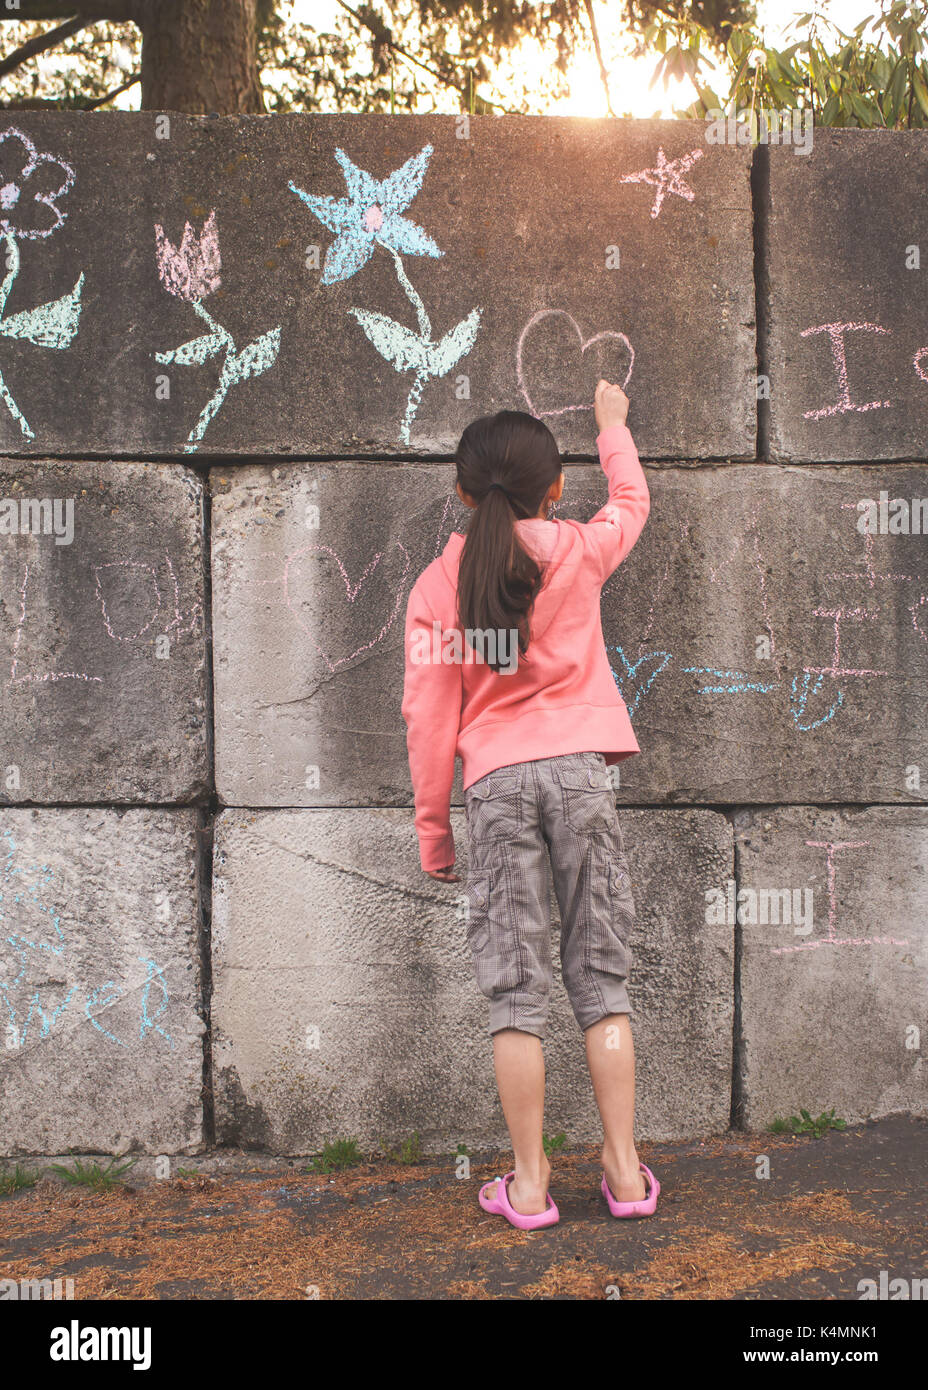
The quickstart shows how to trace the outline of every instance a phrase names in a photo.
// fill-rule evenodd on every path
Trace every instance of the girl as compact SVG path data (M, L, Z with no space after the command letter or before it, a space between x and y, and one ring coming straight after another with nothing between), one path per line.
M456 455L457 495L474 512L465 537L456 532L418 579L407 603L403 704L422 869L440 882L458 882L449 810L456 756L461 757L468 842L468 937L479 987L488 998L497 1085L515 1156L514 1170L480 1188L480 1205L526 1230L558 1221L558 1211L548 1192L550 1168L542 1143L545 1038L551 982L548 857L560 912L562 973L575 1017L585 1036L587 1060L604 1129L602 1193L616 1217L653 1214L660 1186L636 1152L633 1136L634 1057L626 981L634 904L608 767L640 751L607 658L600 621L600 588L633 547L650 511L649 491L626 420L629 401L621 388L600 379L594 394L599 456L608 481L609 501L588 523L548 519L549 509L563 496L564 476L556 442L544 423L523 412L505 411L473 421L463 432Z

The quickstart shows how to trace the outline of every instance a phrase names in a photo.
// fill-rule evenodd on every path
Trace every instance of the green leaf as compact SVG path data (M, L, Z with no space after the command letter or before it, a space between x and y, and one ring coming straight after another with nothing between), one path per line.
M793 89L783 82L775 81L771 79L768 84L771 92L777 104L786 107L792 106L794 94Z
M836 122L836 117L840 110L841 105L840 98L837 94L833 93L828 97L821 114L820 121L823 126L833 126Z
M920 74L914 72L912 82L918 104L924 115L928 116L928 88Z

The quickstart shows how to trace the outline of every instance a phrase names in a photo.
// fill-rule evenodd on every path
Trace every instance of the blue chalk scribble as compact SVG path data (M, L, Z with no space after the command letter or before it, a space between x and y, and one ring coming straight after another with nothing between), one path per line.
M0 958L0 997L6 1017L0 1049L11 1051L23 1047L30 1038L33 1020L39 1020L38 1040L46 1038L76 995L84 993L84 1016L105 1039L124 1047L128 1045L101 1024L97 1016L124 995L111 979L95 989L73 983L54 1007L46 1004L37 988L17 1009L17 996L28 990L27 975L30 963L50 958L66 959L67 943L59 912L52 902L54 871L48 864L16 864L16 843L9 829L0 830L0 942L13 957L13 972L4 969ZM157 1022L167 1011L169 995L162 968L149 958L139 957L148 967L142 990L141 1039L150 1031L156 1031L173 1047L173 1041ZM48 939L43 940L38 928L25 933L24 918L26 909L43 914L48 926ZM149 996L152 982L156 980L162 993L153 1019L149 1011ZM42 965L42 978L48 978L48 963ZM53 987L63 988L63 982Z
M624 666L625 672L622 677L611 667L614 679L632 720L641 703L654 681L661 673L672 659L672 654L666 651L658 650L645 653L632 663L628 661L621 646L614 646L606 649L616 652ZM638 669L652 658L660 658L659 663L649 672L642 686L636 680Z
M803 671L802 676L795 675L791 685L790 708L792 716L798 728L804 732L814 730L832 719L843 703L843 691L838 689L837 698L828 711L819 719L810 723L802 723L809 697L819 693L825 677L820 673L812 685L810 671ZM801 678L801 687L796 686Z
M715 693L729 694L746 693L765 693L778 688L780 682L752 682L744 672L721 670L714 668L685 667L683 672L714 676L723 680L734 679L734 683L726 685L711 685L702 687L698 693L702 694Z
M173 1041L155 1021L164 1015L167 1009L169 994L162 970L154 961L145 957L138 957L146 965L148 972L142 994L142 1015L140 1023L140 1038L144 1039L147 1032L153 1030L157 1032L173 1047ZM149 1001L151 985L156 980L161 990L161 997L153 1020L149 1013Z

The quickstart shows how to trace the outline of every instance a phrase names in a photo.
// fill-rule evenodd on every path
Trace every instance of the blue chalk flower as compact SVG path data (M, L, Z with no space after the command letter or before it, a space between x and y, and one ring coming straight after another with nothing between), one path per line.
M354 164L341 148L336 148L335 155L344 172L348 196L341 199L307 193L290 181L288 185L306 204L325 226L338 235L326 253L321 283L329 284L350 278L368 262L378 241L398 253L440 257L442 252L422 228L401 215L420 189L433 147L429 144L381 182Z

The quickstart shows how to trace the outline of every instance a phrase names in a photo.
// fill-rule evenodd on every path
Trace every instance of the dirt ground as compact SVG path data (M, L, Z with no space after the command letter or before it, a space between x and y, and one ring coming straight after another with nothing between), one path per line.
M656 1216L624 1222L612 1218L598 1189L600 1174L595 1148L555 1155L551 1190L562 1216L557 1227L524 1234L477 1206L477 1186L507 1168L507 1154L473 1156L470 1179L457 1178L452 1157L402 1166L381 1161L324 1176L302 1172L306 1161L227 1151L179 1161L196 1175L155 1180L150 1158L127 1172L124 1186L99 1192L62 1185L56 1176L0 1199L0 1279L73 1278L75 1299L252 1300L329 1299L591 1299L855 1300L863 1278L928 1278L928 1122L896 1117L819 1138L733 1134L697 1142L639 1145L641 1155L663 1184ZM769 1156L770 1178L756 1177L758 1155Z

